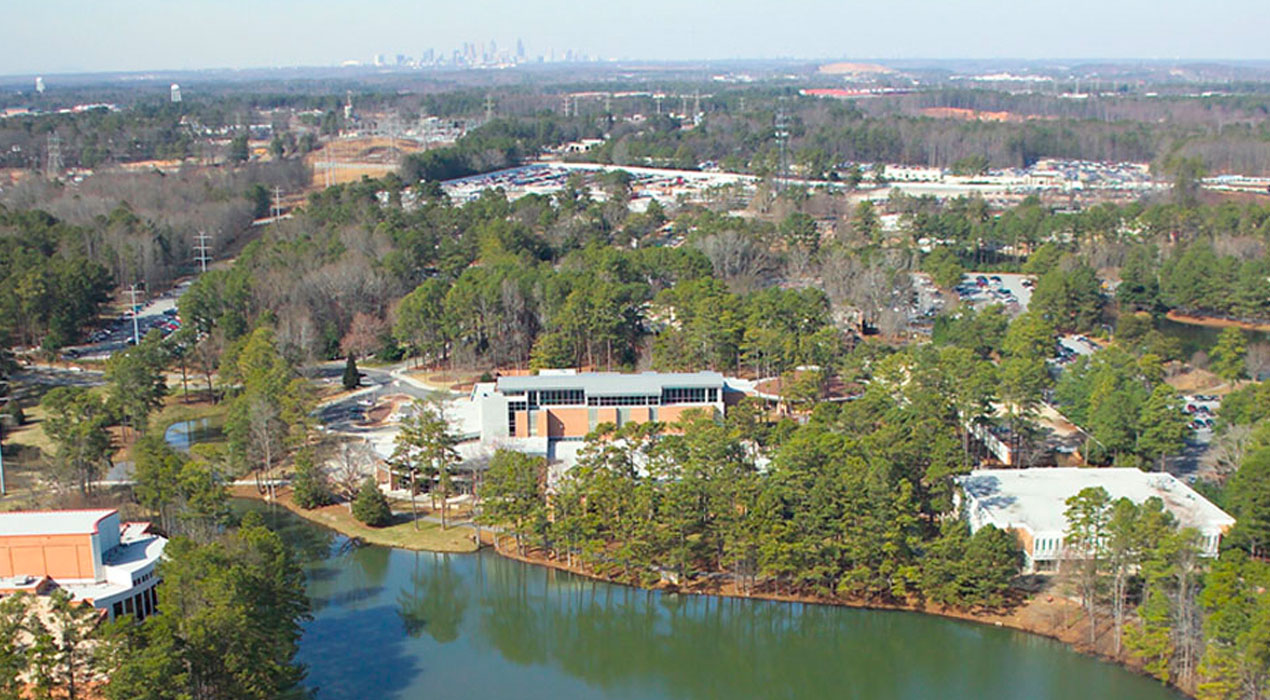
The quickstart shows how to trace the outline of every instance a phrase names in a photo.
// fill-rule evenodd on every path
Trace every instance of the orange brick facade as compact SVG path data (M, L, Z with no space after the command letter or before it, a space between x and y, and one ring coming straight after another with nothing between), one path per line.
M0 578L24 575L46 576L58 579L82 579L91 580L96 578L91 538L89 534L65 534L61 535L16 535L0 536Z

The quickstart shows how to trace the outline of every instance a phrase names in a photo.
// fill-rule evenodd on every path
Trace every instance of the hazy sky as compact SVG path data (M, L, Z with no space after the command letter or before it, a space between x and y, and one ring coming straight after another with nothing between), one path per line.
M448 52L466 40L511 47L522 37L530 56L571 48L607 58L696 59L797 57L802 58L1201 58L1270 59L1265 33L1270 26L1270 0L869 0L624 0L425 0L303 0L0 0L0 74L310 65L332 65L348 59L368 60L376 53L418 55L428 47Z

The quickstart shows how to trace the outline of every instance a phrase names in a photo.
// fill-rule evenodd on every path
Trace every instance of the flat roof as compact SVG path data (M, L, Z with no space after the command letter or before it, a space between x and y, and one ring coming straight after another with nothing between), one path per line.
M1228 528L1236 520L1172 475L1158 472L1143 472L1135 468L1031 468L1027 469L992 469L976 470L957 479L967 495L968 506L975 509L975 514L1000 527L1025 526L1034 533L1060 533L1066 530L1066 500L1087 487L1103 487L1113 502L1123 497L1139 504L1152 497L1159 497L1181 526L1207 530Z
M114 509L86 509L77 510L20 511L0 513L0 536L86 534L97 533L99 523L107 517L118 512Z
M716 372L705 371L692 373L664 373L654 372L632 373L603 372L568 374L545 374L533 376L518 376L498 377L497 390L502 393L539 390L582 390L589 396L646 395L660 394L664 388L722 388L724 381L723 375Z

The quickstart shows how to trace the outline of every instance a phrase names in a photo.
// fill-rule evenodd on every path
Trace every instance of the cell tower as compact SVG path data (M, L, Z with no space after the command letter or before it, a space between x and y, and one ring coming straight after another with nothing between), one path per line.
M208 263L211 261L210 250L210 246L211 236L200 230L195 236L195 244L193 248L195 255L194 259L196 263L200 265L201 272L206 272Z
M782 189L786 186L788 179L788 171L789 165L788 160L787 145L789 137L788 120L783 104L779 104L776 112L774 126L774 137L778 146L779 161L778 166L778 188Z
M45 85L42 77L36 77L35 82L35 89L38 94L42 95L45 91Z
M170 101L173 103L180 103L182 100L180 88L179 84L173 83L170 87Z
M63 169L63 161L60 147L61 143L60 137L54 132L49 134L48 138L46 168L45 176L49 179L56 179L61 173Z

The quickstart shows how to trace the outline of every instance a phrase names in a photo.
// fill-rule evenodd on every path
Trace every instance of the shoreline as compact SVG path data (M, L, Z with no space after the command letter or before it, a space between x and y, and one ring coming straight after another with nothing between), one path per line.
M1248 331L1259 332L1270 332L1270 323L1255 323L1204 315L1193 315L1175 310L1171 310L1165 315L1168 320L1181 324L1215 328L1224 328L1233 327Z
M487 546L498 556L525 564L576 575L597 582L678 594L817 605L855 609L913 613L1012 630L1055 640L1076 653L1116 665L1133 674L1158 682L1143 671L1141 663L1123 655L1117 656L1102 651L1087 642L1089 630L1081 606L1060 596L1024 592L1006 612L968 611L936 604L892 603L802 594L786 594L770 591L744 593L733 586L707 582L679 587L662 583L650 586L643 586L599 574L538 553L522 554L497 546L496 533L482 528L480 545L466 550L440 549L396 543L376 542L338 527L337 523L295 506L288 498L280 497L273 501L305 520L333 530L347 537L356 537L368 543L411 551L429 551L445 553L475 553ZM233 490L232 496L268 502L252 489ZM1110 618L1101 621L1097 634L1100 641L1111 629ZM1186 697L1196 697L1169 682L1160 684ZM474 540L472 531L461 536L468 541Z

